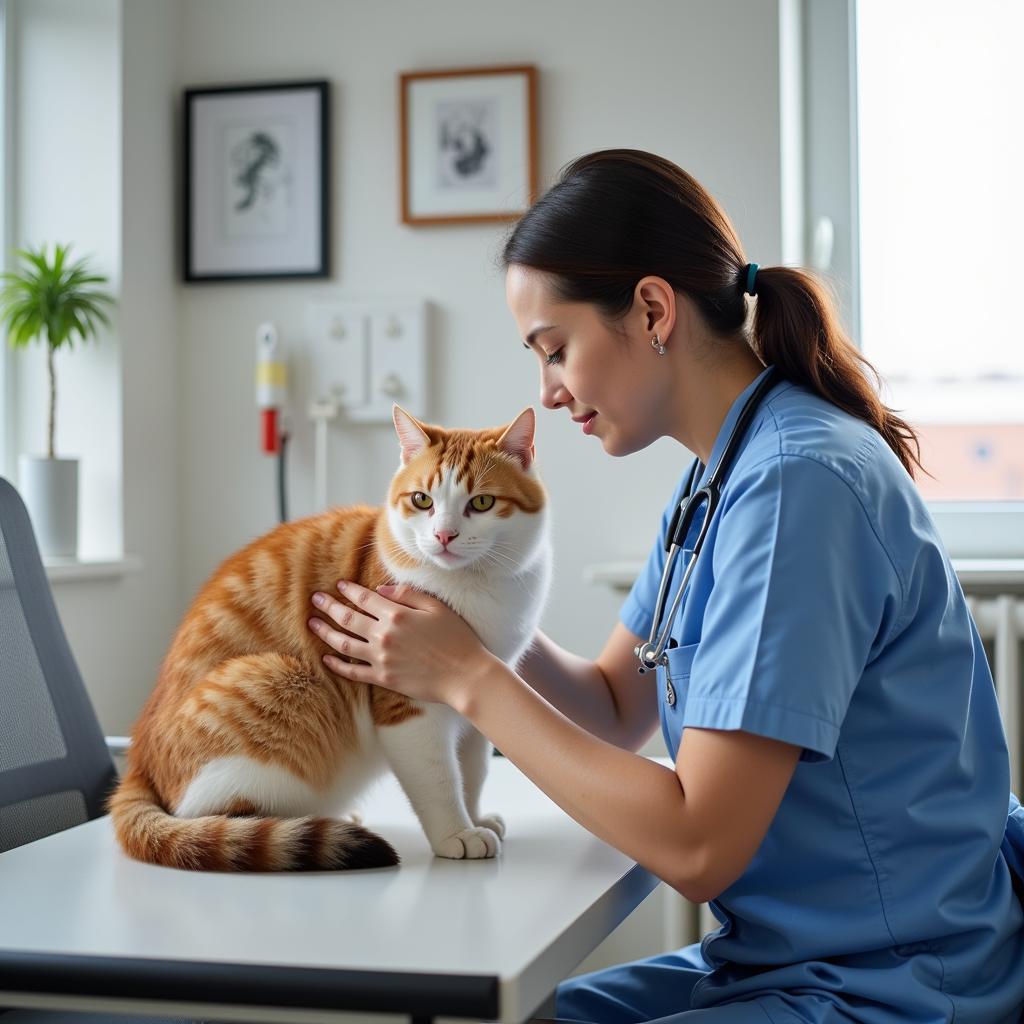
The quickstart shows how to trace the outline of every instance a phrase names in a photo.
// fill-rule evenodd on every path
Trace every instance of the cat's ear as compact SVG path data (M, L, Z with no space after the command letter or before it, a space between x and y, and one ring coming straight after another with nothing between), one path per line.
M393 403L393 419L400 443L402 464L405 465L432 442L424 431L418 421L396 403Z
M533 407L526 407L500 436L497 442L497 447L520 460L523 470L529 469L536 457L534 441L536 421Z

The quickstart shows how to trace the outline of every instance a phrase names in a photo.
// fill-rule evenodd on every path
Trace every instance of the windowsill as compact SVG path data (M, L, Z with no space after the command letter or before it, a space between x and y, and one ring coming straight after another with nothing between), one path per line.
M970 558L956 559L951 560L962 586L996 585L1017 586L1024 584L1024 559L1018 558L996 559Z
M1018 587L1024 584L1024 559L1016 558L999 559L955 558L951 561L962 586L995 586ZM616 590L628 591L642 568L643 561L622 561L597 563L584 568L584 582L606 584Z
M143 561L137 556L127 554L118 559L82 560L77 559L48 557L43 559L44 568L50 583L88 581L120 578L128 573L138 571L143 567Z

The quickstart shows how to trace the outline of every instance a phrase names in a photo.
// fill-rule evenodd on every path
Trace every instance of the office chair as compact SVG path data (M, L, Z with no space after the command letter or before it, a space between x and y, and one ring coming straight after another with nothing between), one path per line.
M18 493L8 481L0 477L0 853L102 815L104 800L117 780L115 767L60 623L26 509Z
M104 815L104 801L118 777L110 751L124 744L106 742L61 626L26 508L14 487L0 476L0 853ZM176 1024L188 1024L180 1019L133 1017L121 1014L0 1008L0 1024Z

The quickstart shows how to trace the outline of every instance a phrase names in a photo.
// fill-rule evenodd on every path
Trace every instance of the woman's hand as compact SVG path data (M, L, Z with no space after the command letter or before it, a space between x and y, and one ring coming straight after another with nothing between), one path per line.
M376 592L349 581L340 581L337 588L356 608L351 608L327 594L317 593L312 598L314 606L346 632L333 628L319 618L308 619L309 629L336 651L366 664L352 664L332 655L322 656L327 669L342 677L395 690L417 700L459 705L459 698L478 672L483 671L494 658L465 621L438 599L406 585L380 587Z

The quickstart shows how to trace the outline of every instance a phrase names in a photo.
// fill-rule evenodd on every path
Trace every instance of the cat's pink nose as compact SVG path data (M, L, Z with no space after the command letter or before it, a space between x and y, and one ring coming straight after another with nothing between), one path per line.
M444 531L435 531L435 535L444 546L448 545L452 539L458 536L458 532Z

